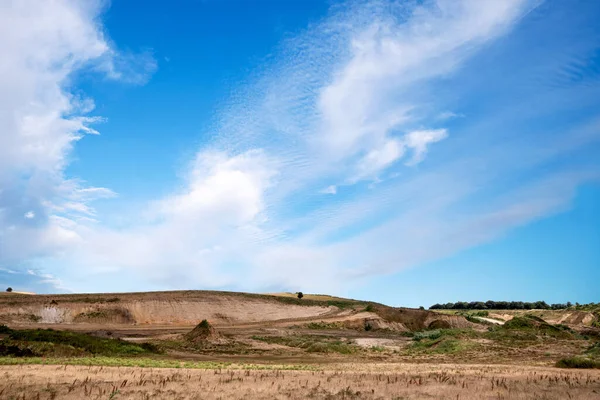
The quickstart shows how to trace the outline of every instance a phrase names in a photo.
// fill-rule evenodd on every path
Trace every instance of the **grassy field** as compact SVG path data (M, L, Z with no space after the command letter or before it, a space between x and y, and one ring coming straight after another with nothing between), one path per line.
M24 365L0 366L0 372L5 379L0 385L0 397L5 398L24 398L57 399L277 399L421 399L425 398L444 399L542 399L555 400L596 398L600 389L600 372L549 369L540 367L490 366L379 364L366 365L354 364L336 365L324 370L263 369L245 368L173 369L127 367Z

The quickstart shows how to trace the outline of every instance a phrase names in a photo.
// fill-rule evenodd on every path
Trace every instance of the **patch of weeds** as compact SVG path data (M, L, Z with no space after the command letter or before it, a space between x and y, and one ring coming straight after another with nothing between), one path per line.
M414 342L407 348L409 352L420 352L436 354L453 354L465 350L468 346L466 342L458 339L439 337L435 339L424 339L417 342Z
M117 339L109 339L96 337L81 333L62 331L57 331L50 329L36 329L34 330L12 330L9 334L10 340L23 345L31 345L31 342L36 343L44 344L39 350L45 350L43 354L50 353L51 355L53 349L59 349L62 347L69 347L75 349L79 352L87 354L100 355L136 355L160 352L159 348L153 344L145 343L132 343Z
M563 368L580 368L591 369L593 368L600 369L600 361L589 359L591 358L577 357L571 357L569 358L561 359L556 363L556 367Z
M95 319L104 318L108 317L108 314L104 311L90 311L92 312L81 313L76 316L75 319Z
M597 342L589 348L586 352L587 355L594 357L599 357L600 359L600 342Z
M328 330L330 329L335 330L344 329L344 327L342 323L338 322L327 322L321 321L319 322L312 322L305 325L306 328L316 330Z
M433 340L440 338L442 335L442 330L431 330L429 331L415 332L413 336L413 340L416 341L420 341L424 339L428 339Z
M111 298L91 297L85 296L87 297L78 297L70 298L67 302L84 303L94 304L101 303L112 303L119 302L121 298L115 297Z
M334 299L330 300L300 299L296 297L276 296L257 295L251 294L243 294L250 297L257 297L269 299L275 301L282 303L294 305L307 306L336 307L340 309L354 308L365 304L366 303L353 300L341 300Z
M364 309L365 312L373 312L374 310L372 304L368 304Z
M381 346L373 346L369 349L372 351L379 352L383 352L385 351L385 347Z
M308 352L319 353L330 353L351 354L360 351L360 347L354 345L352 341L343 341L336 338L318 336L320 337L297 335L291 336L253 336L252 339L262 341L273 344L278 344L303 349Z
M531 318L516 316L501 326L504 330L510 329L514 330L527 329L531 329L535 328L535 325Z
M565 325L552 325L537 316L529 315L517 316L505 323L500 329L506 331L519 331L523 332L523 337L527 338L535 335L535 339L539 338L550 337L562 339L574 339L577 335L572 329ZM518 337L518 335L514 335L513 336Z

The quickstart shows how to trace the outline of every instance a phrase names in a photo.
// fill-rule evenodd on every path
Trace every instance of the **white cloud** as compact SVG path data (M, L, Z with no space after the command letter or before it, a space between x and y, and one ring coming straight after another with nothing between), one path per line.
M464 115L450 111L445 111L438 114L436 118L439 120L448 120L456 118L460 118L464 117Z
M386 139L381 147L370 150L358 163L357 168L357 175L352 179L355 181L369 177L376 178L377 173L385 169L391 165L404 155L404 145L402 141L394 138Z
M63 221L72 219L78 213L93 215L90 201L112 195L109 189L85 187L83 183L64 177L64 171L74 144L86 134L98 134L90 125L103 121L98 117L84 115L94 109L93 101L70 92L76 71L83 69L102 69L101 65L112 65L109 75L121 74L121 78L125 80L137 70L127 62L122 62L123 55L109 45L97 18L105 5L103 1L72 2L68 0L46 1L26 0L10 1L0 4L0 238L0 260L24 260L45 255L54 255L78 235ZM152 68L145 68L143 74L152 73ZM144 62L152 63L150 57L144 56ZM135 57L127 56L133 62Z
M438 129L436 130L424 130L409 132L404 138L404 142L407 147L413 149L414 154L411 160L406 164L411 165L415 165L421 162L424 158L427 151L427 146L445 139L448 135L446 129Z
M335 185L331 185L319 191L319 193L326 194L333 194L331 195L337 194L337 186Z
M110 189L85 187L84 183L63 177L70 150L83 134L96 132L89 125L99 120L78 115L93 110L93 101L74 97L63 85L70 73L88 64L112 77L141 84L154 67L142 56L141 77L120 67L123 59L106 43L96 19L98 10L58 2L56 21L34 13L13 27L34 26L44 31L29 42L9 41L12 61L1 64L9 73L1 79L0 100L9 112L1 114L0 171L7 173L0 176L0 260L48 259L62 269L61 281L79 290L106 290L118 272L120 291L145 288L220 287L259 290L267 288L300 289L307 291L339 291L367 275L394 272L490 240L519 225L562 209L570 200L578 184L595 178L580 171L550 173L502 190L503 196L497 194L496 182L533 169L596 139L592 133L570 148L557 141L540 146L526 137L531 132L521 126L523 139L503 143L502 152L482 140L499 133L482 122L468 130L449 133L441 124L458 115L447 112L448 106L436 91L438 82L452 79L477 51L505 33L530 9L530 1L439 0L408 5L398 2L358 2L334 8L330 17L282 45L283 50L221 110L210 136L216 138L201 149L185 169L180 188L163 197L138 204L139 215L130 215L130 225L115 228L105 225L89 203L95 199L116 196ZM363 181L378 181L371 190L364 190ZM28 51L41 59L28 66ZM469 120L478 121L485 117L469 114ZM570 136L561 131L551 137ZM22 218L31 211L36 218Z

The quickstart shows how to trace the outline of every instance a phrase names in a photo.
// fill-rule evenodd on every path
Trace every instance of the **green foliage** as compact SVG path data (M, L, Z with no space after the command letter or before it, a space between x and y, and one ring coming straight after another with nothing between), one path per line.
M10 292L9 293L13 291L14 290L10 287L9 286L6 290L6 292Z
M600 369L600 361L593 360L588 358L578 357L569 357L571 358L560 359L556 364L557 367L562 368L581 368L590 369L595 368Z
M81 333L62 331L57 331L50 329L36 329L34 330L10 330L9 335L10 341L21 348L28 348L33 349L34 353L41 354L53 353L53 350L68 348L77 353L97 355L134 355L156 353L160 352L156 346L148 343L131 343L118 339L110 339L100 338Z
M413 338L414 341L420 341L424 339L428 339L433 340L440 338L443 334L441 330L433 330L429 331L415 332Z
M5 325L0 325L0 334L9 334L13 332L13 330Z
M512 329L516 330L523 329L532 329L535 327L534 322L529 319L524 317L517 316L506 322L505 323L502 327L505 329Z
M354 345L352 341L343 341L337 338L320 336L319 337L298 335L294 335L290 336L253 336L252 339L277 344L304 349L308 352L319 353L329 353L352 354L360 350L358 346Z
M485 302L480 301L448 303L444 304L435 304L430 307L430 309L441 309L464 310L484 310L488 309L497 310L519 310L546 309L557 310L569 308L573 306L570 302L553 304L549 305L544 301L531 302L513 301L493 301L489 300ZM576 309L579 309L584 306L577 305Z
M297 292L297 297L298 299L302 299L304 296L302 292Z
M589 348L586 352L587 355L594 357L599 357L600 359L600 342L597 342Z
M367 312L372 312L374 311L373 306L372 304L368 304L365 308L364 311Z
M422 352L436 354L453 354L467 349L470 346L464 341L459 339L451 338L438 337L434 339L425 339L412 343L406 348L410 352Z
M209 322L205 319L204 319L196 326L199 328L206 329L210 329L211 326Z

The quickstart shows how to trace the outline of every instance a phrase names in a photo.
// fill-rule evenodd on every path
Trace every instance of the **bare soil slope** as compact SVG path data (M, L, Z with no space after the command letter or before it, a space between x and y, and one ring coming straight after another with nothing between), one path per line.
M308 295L302 300L289 296L210 291L175 291L167 292L48 295L22 295L16 294L0 297L0 323L23 325L82 326L92 325L155 326L194 326L205 319L215 326L232 326L282 324L292 324L301 322L337 320L350 320L359 327L367 324L376 329L387 329L396 331L417 330L432 328L467 327L470 323L462 317L435 313L423 310L388 307L381 304L317 295Z

